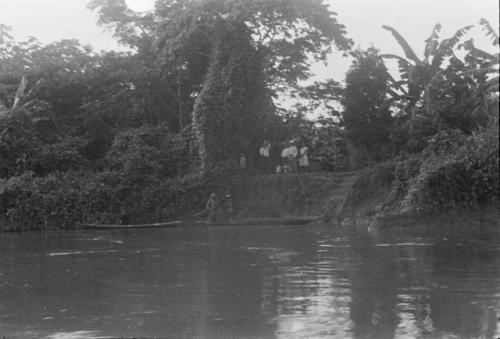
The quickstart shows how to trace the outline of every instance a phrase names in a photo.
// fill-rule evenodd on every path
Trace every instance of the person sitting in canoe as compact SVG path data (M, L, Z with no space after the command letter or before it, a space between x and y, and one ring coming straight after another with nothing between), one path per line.
M211 193L208 201L207 202L204 212L208 213L207 222L209 223L213 223L217 221L217 218L219 203L217 195L214 191L213 193Z
M226 191L222 200L221 207L221 212L218 219L220 219L219 222L231 222L231 218L233 213L233 203L232 196L229 190L226 190Z

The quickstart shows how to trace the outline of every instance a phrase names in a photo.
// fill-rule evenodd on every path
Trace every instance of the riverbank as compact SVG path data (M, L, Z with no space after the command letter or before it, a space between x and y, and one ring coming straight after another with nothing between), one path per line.
M395 195L394 191L397 184L394 162L387 162L361 171L341 172L319 172L294 174L243 176L234 177L230 186L225 186L233 192L234 217L238 219L295 218L314 218L317 223L336 225L362 224L369 225L374 231L396 227L413 228L425 225L434 225L460 223L467 226L500 230L500 210L497 205L491 204L486 207L480 207L461 210L450 210L437 213L416 213L417 209L410 210L402 203L404 199ZM16 227L4 221L0 228L4 231L14 231L51 228L50 221L54 214L44 215L44 227ZM184 191L180 196L188 196L193 199L192 194L197 193L198 200L203 200L202 193L196 189L203 187L206 194L210 191L208 185L198 182L188 191ZM143 215L143 220L152 220L159 222L176 219L175 214L157 215L153 213L148 216ZM210 189L223 190L222 186L210 185ZM70 221L82 216L75 210L74 217ZM171 199L164 199L165 204L172 204ZM186 216L194 211L183 211ZM177 201L175 206L180 206L181 201ZM117 200L113 205L119 205ZM118 224L123 222L118 220Z
M468 225L481 225L488 228L500 228L499 218L500 214L499 187L499 139L498 127L493 126L468 136L449 132L438 133L430 139L426 148L421 152L399 156L393 159L374 165L363 170L349 192L337 217L339 222L345 221L367 223L377 228L388 228L395 224L413 227L422 224L432 224L438 227L440 223L460 221Z
M431 229L443 232L447 234L458 234L462 235L467 234L475 238L480 238L484 235L500 237L500 209L496 206L491 205L475 209L461 210L455 210L427 215L407 215L403 214L383 215L378 215L370 220L370 230L375 232L398 228L406 230L411 229L418 229L422 230Z
M236 207L242 217L319 217L316 223L329 224L336 227L341 225L362 224L369 226L372 231L395 229L418 229L422 231L431 228L451 234L472 232L476 235L483 233L500 236L500 209L497 204L492 203L486 206L477 206L464 209L451 209L435 212L417 213L417 208L409 209L404 202L404 195L395 195L395 187L401 184L397 181L396 162L386 162L360 171L329 173L324 172L280 175L262 175L249 177L236 181L233 186ZM445 229L441 225L451 226Z
M331 218L326 220L334 222L334 216L339 224L366 224L373 230L385 230L391 228L400 228L407 229L412 228L431 227L439 229L441 225L454 225L458 228L473 228L479 231L486 230L491 234L500 233L500 206L493 196L488 204L479 204L462 208L451 208L439 211L425 210L418 200L409 203L405 194L397 194L396 189L400 184L397 180L393 163L388 162L366 169L360 173L346 195L341 208L337 212L332 209Z
M279 218L298 217L322 217L332 213L332 206L341 206L353 184L357 179L360 172L314 172L312 173L256 175L237 179L233 181L233 186L235 209L240 217L275 217Z
M334 225L364 223L376 228L386 228L396 224L414 226L420 223L438 224L446 215L445 223L455 220L463 220L470 225L480 224L500 228L496 217L500 215L498 195L498 131L488 131L481 135L475 135L453 147L444 146L447 142L437 140L421 153L399 157L355 172L318 172L293 174L247 175L237 171L218 171L204 176L196 174L164 179L157 175L128 174L118 171L107 170L100 172L76 171L39 177L30 172L1 181L0 204L2 211L0 218L0 229L6 231L18 231L57 228L72 228L78 223L129 224L162 222L178 219L202 210L210 192L232 190L235 218L271 218L316 217L322 223Z

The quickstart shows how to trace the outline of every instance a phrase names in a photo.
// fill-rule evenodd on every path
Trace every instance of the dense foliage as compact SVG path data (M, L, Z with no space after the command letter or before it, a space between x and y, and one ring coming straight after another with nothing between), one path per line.
M438 212L452 209L475 208L482 205L493 204L498 205L499 188L498 163L499 159L498 86L498 72L499 56L488 53L475 47L472 41L461 39L472 26L465 27L450 38L439 41L440 25L436 25L426 43L424 60L420 60L400 34L393 28L387 27L402 46L408 59L391 55L385 56L398 59L401 72L401 81L393 83L393 90L389 102L399 102L400 114L391 137L398 149L406 153L405 159L397 162L391 198L398 200L402 210L420 213ZM482 19L481 24L492 38L494 46L498 46L498 34L494 32L486 21ZM460 59L455 52L460 48L466 55Z
M474 46L472 39L464 41L464 37L472 26L467 26L458 30L451 38L439 40L440 24L434 27L431 35L426 41L424 58L420 59L400 34L393 27L383 26L390 31L401 45L407 58L394 55L382 55L383 57L398 59L401 81L391 80L392 86L387 103L396 104L399 117L397 127L392 135L393 142L402 150L412 152L420 152L426 147L427 141L436 133L444 129L456 129L467 135L478 129L498 122L498 70L499 56L490 54ZM466 55L462 57L457 56L459 49ZM486 21L480 21L483 26Z
M392 214L396 211L413 214L432 213L454 210L473 208L488 205L499 205L499 132L497 126L475 131L471 136L467 136L456 130L443 130L434 135L423 152L396 159L392 163L395 167L395 175L390 196L383 207L385 211Z
M343 118L347 137L358 151L351 155L354 167L359 167L388 157L389 151L389 134L393 123L389 107L385 105L389 84L389 74L383 62L375 48L371 48L366 51L357 51L352 53L355 59L350 69L346 75L346 85L341 102L344 107Z
M93 0L89 5L98 15L101 24L113 30L117 38L132 50L127 53L96 53L72 39L44 45L33 38L17 42L11 37L9 28L0 24L0 228L35 229L51 227L68 227L79 222L141 222L165 220L201 209L208 193L229 187L237 172L236 159L244 152L252 165L263 140L271 140L276 159L288 140L299 137L309 148L312 169L332 171L359 167L394 157L394 179L390 205L412 212L430 212L498 202L498 55L485 52L464 38L470 27L465 27L448 39L439 39L440 26L436 26L427 40L424 57L419 58L395 28L385 26L402 46L406 57L381 54L374 48L352 52L354 62L346 77L345 86L332 80L301 87L298 81L308 78L310 62L324 60L333 47L348 54L353 44L329 7L322 0L212 0L190 1L158 0L153 12L137 13L127 8L124 0ZM277 95L293 95L301 102L284 110L276 107ZM398 59L401 75L397 80L390 75L384 63L387 58ZM480 22L494 44L498 47L498 34L484 21ZM311 119L309 113L316 110L324 114L320 119Z
M154 61L165 75L179 78L183 74L190 75L192 82L185 85L178 84L178 91L197 97L194 106L189 102L183 107L193 107L192 127L198 142L199 169L204 173L220 163L237 157L239 153L255 153L261 141L271 136L265 130L273 120L273 105L271 97L276 90L286 84L291 84L308 76L309 63L311 59L324 60L334 44L341 50L346 50L353 44L345 35L344 26L338 23L334 13L320 0L211 0L182 2L167 0L157 1L153 12L141 15L130 11L122 0L93 0L89 6L99 13L100 22L110 27L121 40L142 52L158 56Z
M0 225L18 228L66 227L77 222L104 222L149 221L167 218L201 208L210 190L221 189L229 184L236 158L240 152L256 154L260 143L267 138L274 141L290 135L285 118L276 113L272 97L285 85L308 77L309 61L325 59L332 46L346 51L352 44L332 11L320 0L227 1L213 0L183 2L158 0L154 11L146 14L130 11L123 0L93 0L89 7L97 12L100 23L113 29L120 41L132 49L129 53L97 53L75 40L65 40L45 46L32 37L24 41L14 41L7 26L0 27Z

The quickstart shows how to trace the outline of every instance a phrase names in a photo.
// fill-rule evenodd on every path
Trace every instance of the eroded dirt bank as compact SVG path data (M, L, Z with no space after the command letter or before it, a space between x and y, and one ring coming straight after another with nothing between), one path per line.
M394 227L439 227L444 224L460 227L480 226L500 230L500 209L495 203L462 210L452 210L430 213L419 213L418 206L409 209L405 196L396 194L394 190L395 181L394 166L385 163L357 172L288 174L284 175L263 175L241 178L233 183L235 202L235 210L239 212L239 217L273 217L280 218L317 216L319 222L335 225L360 223L369 225L374 229L382 229Z
M335 173L320 172L314 173L270 175L261 175L237 179L233 185L233 189L235 200L235 208L242 217L287 217L326 216L337 213L343 204L351 187L358 177L359 172L341 172Z

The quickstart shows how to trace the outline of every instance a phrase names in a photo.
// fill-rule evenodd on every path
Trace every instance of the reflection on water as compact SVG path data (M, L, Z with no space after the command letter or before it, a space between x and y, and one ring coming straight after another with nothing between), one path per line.
M375 237L359 230L322 227L270 227L232 227L169 229L13 234L2 234L0 238L0 335L10 338L55 338L124 337L229 338L321 338L494 337L499 335L500 295L500 243L496 240L475 239L447 240L430 235L422 237L396 234L379 234Z

